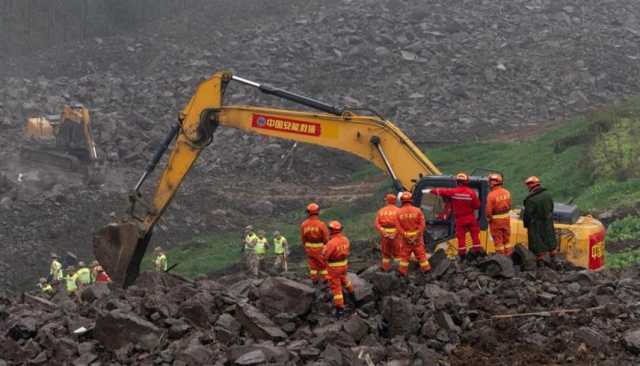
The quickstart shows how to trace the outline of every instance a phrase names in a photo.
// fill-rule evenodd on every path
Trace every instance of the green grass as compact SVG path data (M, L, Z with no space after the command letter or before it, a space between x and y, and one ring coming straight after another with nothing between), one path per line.
M422 146L424 153L446 174L454 174L459 171L471 172L477 167L493 169L504 173L507 188L512 191L515 206L520 205L527 193L522 181L528 176L537 175L551 192L556 200L561 202L574 199L584 212L600 209L636 205L640 200L640 165L640 146L637 142L640 129L640 99L636 98L612 106L606 109L570 120L558 127L523 141L473 143L433 148ZM180 263L175 272L191 277L221 268L240 259L240 233L235 231L200 236L169 252L169 263ZM323 211L322 216L325 220L338 219L343 222L347 235L354 240L374 236L372 224L375 211L380 202L373 200L356 206L333 207ZM270 239L272 230L278 229L288 238L291 245L299 245L298 235L298 224L305 218L302 210L269 218L254 225L267 231ZM625 237L638 228L640 219L634 218L611 226L607 240ZM640 250L608 255L609 266L624 266L640 260ZM370 166L351 175L354 181L362 181L381 174L375 167ZM390 184L382 184L375 195L381 198L383 192L389 191ZM148 259L144 264L149 267Z
M615 241L640 240L640 217L636 216L630 216L617 220L610 224L608 228L607 235L608 240Z
M612 254L607 252L606 259L606 264L608 268L622 268L631 266L640 263L640 249L634 249Z

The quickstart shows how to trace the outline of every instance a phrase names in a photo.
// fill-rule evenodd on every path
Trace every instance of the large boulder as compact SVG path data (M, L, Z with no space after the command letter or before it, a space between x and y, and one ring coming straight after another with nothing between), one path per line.
M492 277L499 278L511 278L515 276L515 272L513 262L511 258L500 254L496 254L489 257L479 263L479 268L488 275Z
M395 291L403 290L406 286L405 284L396 272L383 272L379 271L377 266L369 269L362 274L360 277L372 284L374 289L381 295L387 295L397 292Z
M398 335L409 335L417 332L420 326L419 319L417 316L415 307L408 299L395 296L388 296L383 299L382 306L382 314L384 321L384 331L390 338Z
M640 329L631 330L626 332L623 337L625 347L631 352L636 354L640 354Z
M137 344L142 348L148 350L153 349L159 345L163 336L163 332L153 324L138 316L131 312L116 309L98 317L95 327L94 332L95 339L101 342L104 347L112 351L115 351L129 344Z
M259 339L278 341L286 339L287 337L286 333L257 308L247 303L237 304L235 314L236 318L242 325L245 330L254 338Z
M257 290L260 297L258 304L260 308L272 315L280 313L289 313L298 316L308 313L311 308L315 295L314 289L304 284L281 277L271 277L264 280Z

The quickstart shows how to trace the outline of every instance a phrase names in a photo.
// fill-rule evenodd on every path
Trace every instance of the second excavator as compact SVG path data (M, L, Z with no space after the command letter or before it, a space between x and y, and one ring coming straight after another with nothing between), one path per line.
M201 153L213 140L214 133L219 126L231 127L262 135L281 138L343 150L369 161L389 175L396 191L412 191L414 204L424 210L428 228L426 241L431 248L437 245L445 246L454 241L453 218L443 219L439 212L444 206L443 202L421 193L433 187L451 187L455 185L455 177L444 175L406 135L391 122L377 115L358 115L355 109L341 108L291 92L238 77L227 71L220 71L200 84L189 102L180 114L178 123L174 125L149 163L130 195L131 207L128 216L101 229L94 238L94 250L97 258L116 282L125 287L132 284L138 276L141 262L152 235L153 229ZM555 227L560 236L561 250L569 261L579 266L597 271L604 267L604 225L589 216L577 217L575 209L570 209L570 216L559 211ZM256 88L266 94L277 96L319 111L320 112L298 111L239 105L223 105L224 91L232 81ZM482 228L481 240L486 252L494 252L484 213L489 186L486 178L473 176L469 185L477 191L483 206L477 214ZM175 144L157 187L152 202L145 202L139 190L175 139ZM517 212L512 211L512 241L526 245L527 235ZM144 215L136 216L137 204L146 208Z

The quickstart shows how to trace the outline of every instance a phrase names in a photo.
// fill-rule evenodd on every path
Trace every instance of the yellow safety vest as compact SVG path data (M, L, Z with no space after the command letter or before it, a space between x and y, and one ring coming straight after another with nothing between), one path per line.
M245 236L245 249L249 249L258 238L258 237L255 233L251 232Z
M163 272L167 270L167 259L165 254L161 254L155 258L154 263L156 271Z
M86 285L91 283L91 276L89 268L85 268L84 267L79 269L76 273L77 277L82 284Z
M50 273L52 277L53 280L57 280L58 281L62 280L64 276L62 272L62 266L60 262L54 259L51 263L50 268Z
M274 245L274 250L275 254L284 254L285 252L285 244L287 243L287 239L283 236L279 236L281 237L276 237L273 239Z
M41 291L46 294L50 294L54 292L54 291L53 287L49 284L48 283L43 285L41 284L39 284Z
M266 247L268 242L266 238L263 237L263 238L258 237L256 241L255 248L255 253L261 255L267 254L266 253Z
M77 290L77 286L76 281L78 278L77 272L76 274L70 275L66 275L65 279L66 285L66 289L69 293L73 293Z

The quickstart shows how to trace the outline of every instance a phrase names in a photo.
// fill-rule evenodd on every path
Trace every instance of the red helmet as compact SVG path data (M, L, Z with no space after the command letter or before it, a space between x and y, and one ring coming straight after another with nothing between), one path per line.
M406 191L402 193L400 198L402 203L405 203L412 202L412 194L409 192Z
M540 179L536 176L531 176L525 180L524 183L528 186L530 187L540 185Z
M385 197L387 203L390 204L395 204L396 202L396 196L393 194L388 193Z
M338 233L342 231L343 227L341 223L338 221L334 220L330 222L328 226L331 233Z
M465 183L465 184L469 182L469 176L465 173L461 172L456 175L456 181L458 182Z
M306 208L308 214L311 215L318 215L320 210L320 208L318 204L314 203L310 203L309 205L308 203L307 210Z
M503 178L500 174L494 173L492 174L490 174L488 178L490 182L494 182L498 184L502 184L503 182Z

